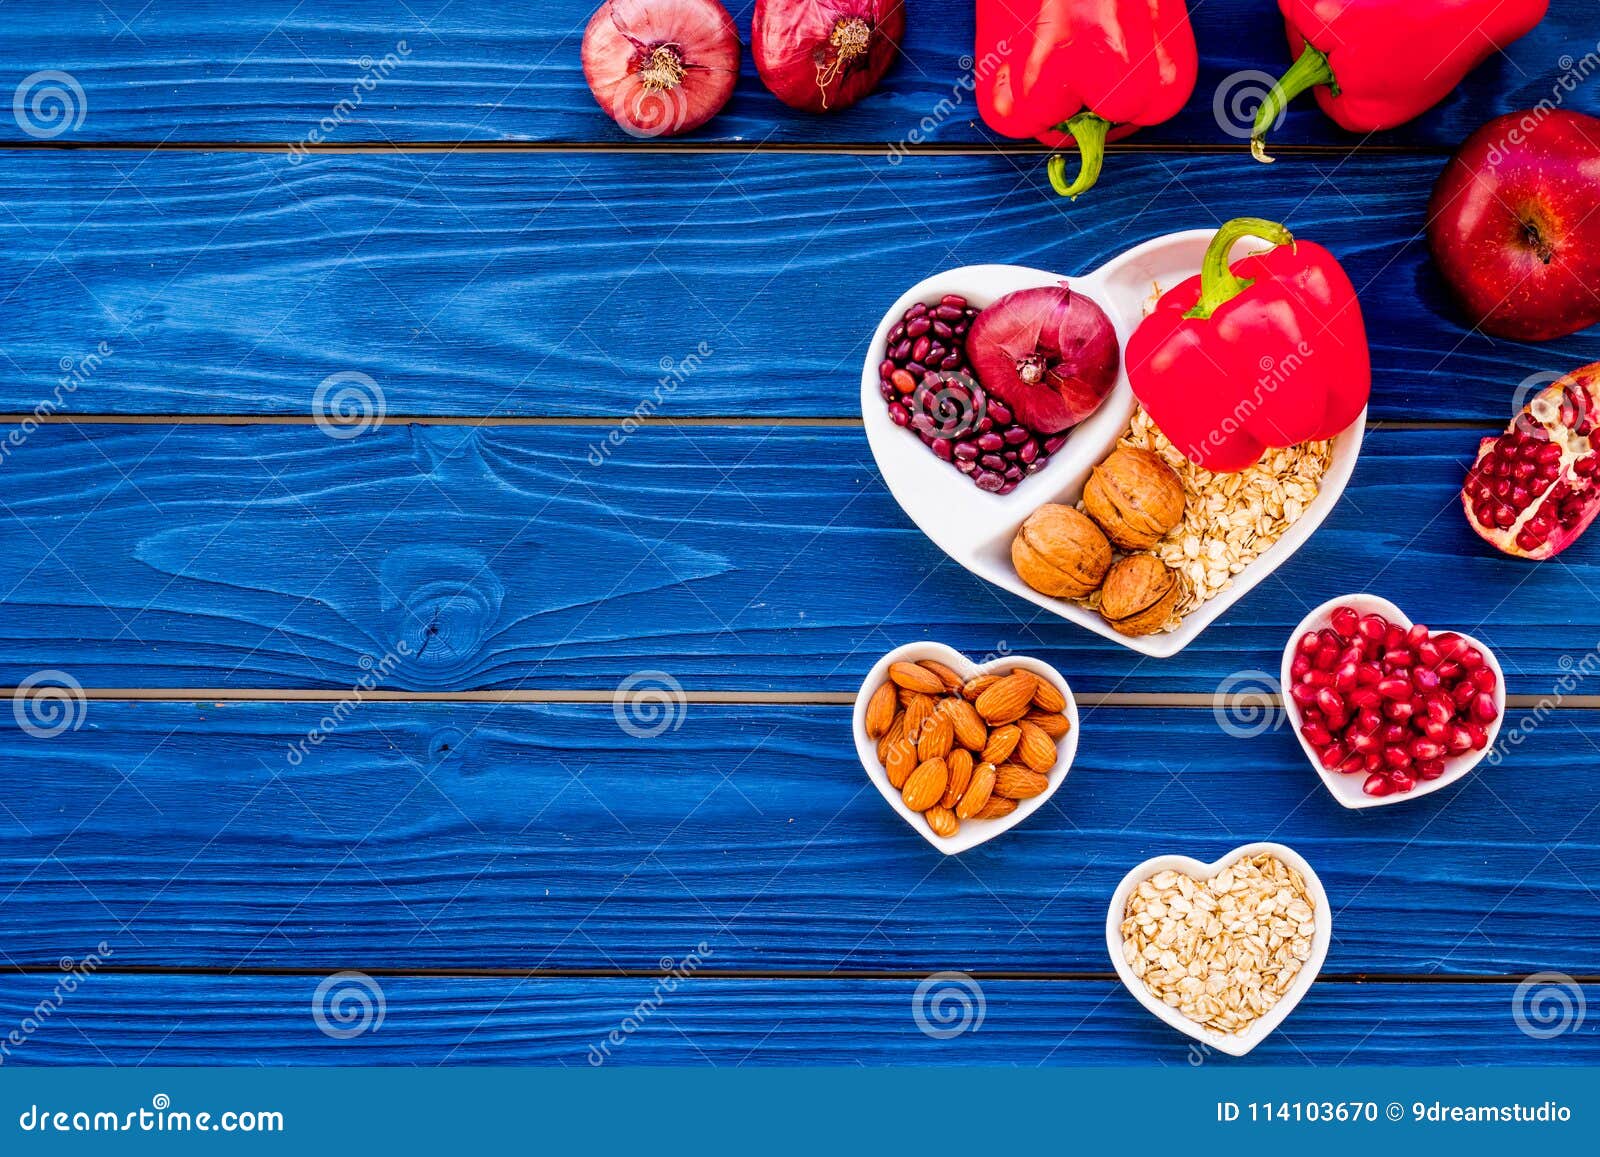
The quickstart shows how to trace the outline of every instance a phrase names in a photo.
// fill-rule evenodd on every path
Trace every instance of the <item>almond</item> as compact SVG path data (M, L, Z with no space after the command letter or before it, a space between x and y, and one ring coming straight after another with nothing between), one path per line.
M877 753L880 764L885 761L890 743L905 737L905 713L902 711L896 714L892 723L883 736L879 739Z
M993 795L982 809L978 810L972 818L979 819L994 819L1006 816L1015 811L1018 805L1015 800Z
M948 769L944 760L935 758L923 762L912 771L903 788L902 793L905 804L914 811L923 812L939 803L948 783Z
M983 691L999 681L1000 676L991 674L985 674L972 678L962 685L962 696L969 701L975 701Z
M963 686L963 681L959 675L949 667L934 660L920 660L918 665L938 676L941 681L943 692L957 692Z
M949 716L942 712L935 711L926 722L918 739L918 758L923 761L949 756L954 742L954 733L953 724Z
M994 789L994 794L1014 800L1032 798L1041 794L1048 788L1048 780L1046 776L1015 764L1008 764L997 767Z
M1025 717L1028 722L1038 727L1054 740L1061 740L1070 730L1071 726L1070 722L1064 715L1051 713L1031 712Z
M981 761L998 765L1007 761L1020 742L1022 730L1016 725L1006 725L991 731L981 754Z
M1039 677L1032 702L1042 711L1048 713L1059 713L1064 711L1066 704L1065 696L1055 685L1045 678Z
M962 819L972 818L979 814L990 801L996 774L995 766L988 763L981 763L974 769L971 779L956 808L956 815Z
M906 720L905 737L914 744L918 744L928 721L935 712L937 704L933 698L919 694L914 696L911 702L906 706L905 713Z
M902 788L917 765L916 748L907 740L903 738L893 741L889 746L884 764L887 777L891 785L898 790Z
M1010 723L1022 717L1028 711L1038 681L1034 675L1025 671L1014 671L986 689L980 694L974 705L980 716L991 725Z
M955 836L959 829L959 822L955 814L949 808L942 806L935 806L924 813L931 830L937 835L943 838L949 838Z
M967 790L974 767L974 761L970 752L958 747L948 755L946 762L950 777L940 805L947 808L953 808Z
M915 663L901 661L892 664L889 669L889 676L894 683L901 687L914 692L930 695L938 695L945 690L943 681L938 675Z
M1057 760L1057 748L1053 739L1038 726L1024 719L1019 725L1021 732L1021 739L1016 752L1024 765L1036 772L1048 774L1054 767Z
M895 685L891 682L884 682L873 694L869 700L865 715L865 727L869 738L877 739L886 733L893 720L898 708L898 702Z
M972 704L962 698L950 697L940 701L939 707L952 720L956 740L964 747L974 752L983 750L988 740L989 730Z

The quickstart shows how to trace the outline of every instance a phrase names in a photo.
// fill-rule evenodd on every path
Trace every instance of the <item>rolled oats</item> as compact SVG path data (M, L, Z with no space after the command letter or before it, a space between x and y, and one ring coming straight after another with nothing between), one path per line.
M1315 906L1299 873L1268 852L1236 861L1207 881L1166 870L1139 884L1130 897L1121 926L1123 959L1154 997L1198 1023L1225 1033L1240 1033L1279 1002L1310 957L1316 925Z
M1316 497L1333 455L1331 439L1269 450L1257 464L1237 473L1215 474L1193 463L1166 438L1139 406L1119 444L1153 450L1173 467L1184 487L1186 502L1183 520L1150 550L1185 579L1185 591L1166 630L1176 629L1182 617L1229 588L1234 578L1271 546L1298 520Z

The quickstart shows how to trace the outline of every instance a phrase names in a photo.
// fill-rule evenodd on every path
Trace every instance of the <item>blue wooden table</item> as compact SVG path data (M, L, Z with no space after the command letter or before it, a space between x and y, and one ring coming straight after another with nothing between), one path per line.
M912 0L905 59L878 96L829 120L783 110L747 71L726 113L684 141L632 143L592 107L577 62L589 2L12 1L0 9L0 88L59 94L54 120L0 119L0 403L6 430L0 498L0 684L8 688L0 798L0 1035L4 1063L1196 1063L1190 1042L1149 1018L1113 979L1101 934L1109 892L1132 864L1164 850L1210 857L1255 838L1287 841L1319 868L1336 914L1325 972L1297 1012L1246 1063L1596 1063L1600 1014L1545 1032L1530 1006L1600 999L1600 687L1587 677L1600 636L1600 542L1535 567L1494 555L1468 531L1456 503L1464 466L1528 376L1600 360L1600 330L1532 347L1467 332L1428 262L1421 235L1426 197L1452 147L1490 115L1537 103L1600 42L1593 0L1556 0L1545 23L1422 120L1368 142L1338 132L1306 101L1277 133L1278 165L1257 166L1228 110L1234 90L1287 61L1269 0L1211 0L1191 6L1205 66L1185 114L1114 149L1100 188L1074 205L1050 196L1037 153L989 138L958 83L972 36L970 3ZM971 578L916 531L878 479L858 421L858 364L877 317L913 281L954 264L999 261L1084 271L1139 240L1244 214L1280 219L1334 249L1360 289L1375 352L1372 427L1351 489L1309 546L1177 659L1143 661ZM1515 720L1573 671L1584 675L1504 765L1410 806L1348 813L1327 797L1281 724L1245 738L1219 724L1218 686L1238 671L1274 670L1286 634L1312 604L1354 589L1386 594L1424 621L1478 633L1505 664ZM853 754L848 703L882 651L927 636L981 656L1004 646L1053 661L1081 695L1083 743L1069 784L1023 828L960 858L941 857L876 798ZM963 1033L928 1032L914 1011L930 976L947 971L983 1015ZM665 725L617 715L619 687L665 687ZM692 358L654 420L634 430L636 408ZM1563 102L1600 112L1594 79Z

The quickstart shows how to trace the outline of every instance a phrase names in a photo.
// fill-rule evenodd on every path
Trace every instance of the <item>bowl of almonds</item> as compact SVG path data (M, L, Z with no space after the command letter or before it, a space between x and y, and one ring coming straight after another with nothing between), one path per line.
M1106 928L1108 949L1121 981L1143 1006L1170 1026L1220 1052L1243 1057L1271 1033L1303 998L1323 965L1331 939L1331 912L1324 889L1308 863L1291 849L1277 843L1259 842L1237 848L1209 865L1181 855L1158 855L1128 872L1111 899Z
M950 647L927 641L908 644L887 654L873 667L856 699L853 730L859 755L868 776L891 806L939 851L959 854L1011 829L1043 806L1064 779L1076 755L1079 716L1071 690L1053 666L1036 659L1010 655L975 664Z

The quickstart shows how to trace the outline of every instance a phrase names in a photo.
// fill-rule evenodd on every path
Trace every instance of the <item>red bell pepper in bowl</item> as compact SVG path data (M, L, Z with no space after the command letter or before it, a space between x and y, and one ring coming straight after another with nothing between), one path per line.
M1101 171L1106 143L1176 116L1194 90L1198 67L1196 47L1185 0L978 0L975 69L979 109L988 127L1009 138L1035 138L1056 150L1075 143L1082 158L1078 175L1068 182L1065 156L1053 155L1047 167L1052 185L1059 194L1074 198L1094 185Z
M1324 112L1344 129L1357 132L1387 130L1418 117L1446 98L1475 67L1531 30L1544 18L1549 0L1279 0L1295 62L1263 100L1255 118L1251 150L1258 160L1267 161L1265 137L1293 98L1310 88Z
M1370 355L1360 306L1351 282L1335 258L1319 244L1297 240L1280 224L1251 217L1225 222L1207 248L1201 273L1166 292L1127 342L1126 361L1132 390L1154 423L1193 462L1215 472L1237 472L1257 462L1267 449L1331 438L1352 424L1367 405L1371 384ZM1273 246L1267 251L1229 262L1235 244L1247 237L1261 238Z

